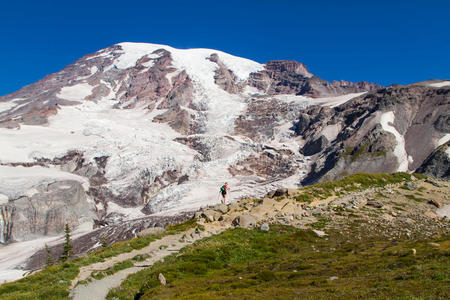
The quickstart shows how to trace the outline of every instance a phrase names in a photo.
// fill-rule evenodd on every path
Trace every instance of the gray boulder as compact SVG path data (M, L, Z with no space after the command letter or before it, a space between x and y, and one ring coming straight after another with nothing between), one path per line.
M162 285L166 285L166 280L162 273L159 273L158 278L160 282Z
M256 220L253 216L246 214L244 214L237 217L233 220L232 225L237 226L235 227L249 228L253 228L256 224Z
M202 216L203 217L209 222L214 222L214 221L218 220L221 215L220 213L211 209L206 209L208 210L203 211Z
M224 214L228 212L228 206L224 204L219 204L217 205L213 208L214 210L219 212L223 214Z
M260 230L265 231L269 231L269 229L270 229L268 224L267 223L263 223L260 227Z

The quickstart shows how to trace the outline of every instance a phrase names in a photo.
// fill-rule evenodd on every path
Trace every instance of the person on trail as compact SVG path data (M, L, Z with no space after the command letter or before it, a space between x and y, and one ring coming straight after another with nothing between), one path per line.
M227 192L227 191L231 190L228 188L228 184L226 181L222 187L221 187L219 192L222 196L222 203L225 204Z

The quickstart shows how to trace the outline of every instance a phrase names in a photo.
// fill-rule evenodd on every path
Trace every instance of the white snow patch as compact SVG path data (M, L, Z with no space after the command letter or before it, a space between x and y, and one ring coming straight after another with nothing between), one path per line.
M90 70L91 75L95 74L98 70L97 65L96 67L95 65L91 67Z
M0 113L4 111L5 111L9 110L17 105L18 104L11 100L9 101L4 101L0 102Z
M438 140L438 142L437 147L438 147L446 143L450 140L450 134L445 134L443 137Z
M335 124L333 125L327 125L322 131L322 135L324 135L327 139L327 140L331 142L332 141L337 137L341 129L341 125L339 124Z
M313 98L300 95L285 94L277 95L271 97L282 101L288 103L303 103L306 107L312 105L320 105L324 106L335 107L340 105L352 99L361 96L367 92L360 93L352 93L333 97Z
M429 86L436 87L450 86L450 81L441 81L443 82L431 83L430 82Z
M68 100L79 101L84 100L87 96L91 95L92 91L94 87L87 83L81 83L76 85L63 87L59 93L57 95L59 98Z
M354 98L358 97L366 93L367 92L363 92L361 93L352 93L344 95L333 97L317 98L317 100L320 104L324 106L335 107L345 103L350 100Z
M404 138L397 130L394 126L394 122L395 116L393 111L389 111L391 112L386 112L382 114L380 119L380 123L384 131L390 132L395 136L397 143L394 149L394 155L397 157L399 164L397 171L404 172L408 171L409 167L408 155L406 151Z

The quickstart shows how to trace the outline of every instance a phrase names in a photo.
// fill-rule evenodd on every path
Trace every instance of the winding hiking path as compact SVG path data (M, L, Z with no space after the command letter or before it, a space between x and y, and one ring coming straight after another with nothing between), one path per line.
M81 268L78 276L72 281L71 288L70 297L75 300L104 300L110 289L120 286L121 282L130 275L150 266L164 258L199 240L221 232L227 228L226 226L216 226L212 225L205 226L205 230L197 232L193 228L178 234L165 236L162 238L151 243L147 246L141 249L121 254L110 258L103 262L97 263ZM78 282L88 279L93 271L100 271L113 267L116 263L121 262L143 254L149 254L150 257L143 261L134 263L134 266L117 272L111 275L98 280L94 279L86 284L81 284L77 285Z

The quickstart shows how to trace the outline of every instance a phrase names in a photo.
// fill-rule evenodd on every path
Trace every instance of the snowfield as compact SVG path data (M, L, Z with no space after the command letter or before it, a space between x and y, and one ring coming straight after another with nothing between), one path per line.
M394 126L394 122L395 118L394 112L390 111L382 114L380 119L380 123L383 129L384 130L393 134L396 138L397 144L394 149L394 154L397 158L399 163L398 172L405 172L409 171L409 161L405 146L405 142L404 138L397 130Z
M431 83L430 82L429 86L436 87L441 87L448 86L450 85L450 81L441 81L443 82Z

